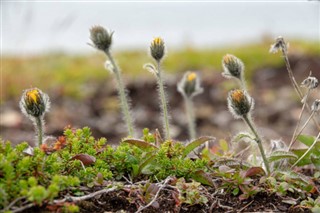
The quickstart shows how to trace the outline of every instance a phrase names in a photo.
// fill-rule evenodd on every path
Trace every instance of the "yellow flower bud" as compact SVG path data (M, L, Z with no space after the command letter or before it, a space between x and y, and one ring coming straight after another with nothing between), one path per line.
M228 106L229 110L236 118L240 118L243 116L248 114L253 108L254 102L252 98L248 95L246 91L237 89L238 90L231 90L233 91L229 92L228 99Z
M150 49L151 55L156 61L160 61L163 57L165 53L165 47L163 39L159 37L156 37L151 43Z
M230 78L232 77L237 78L241 80L244 70L244 66L242 61L238 58L233 55L229 54L226 54L223 58L222 63L224 71L223 74L226 78Z
M34 102L36 104L38 104L40 101L40 99L39 95L40 97L39 90L37 89L30 89L32 90L28 91L27 90L26 97L29 103Z
M27 116L36 117L40 117L49 109L50 105L49 99L47 95L40 90L36 88L25 90L21 98L20 103L20 107L22 112Z
M194 72L190 72L192 73L188 73L187 78L187 79L189 82L194 81L197 77L196 73Z
M178 83L177 88L178 90L184 97L191 98L203 92L203 90L200 86L200 81L196 73L194 72L186 72L181 81Z

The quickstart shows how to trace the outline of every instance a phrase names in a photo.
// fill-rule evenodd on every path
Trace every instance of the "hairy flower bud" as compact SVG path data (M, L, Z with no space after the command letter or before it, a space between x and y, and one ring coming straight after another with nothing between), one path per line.
M156 61L160 61L163 57L165 54L165 47L163 39L159 37L158 37L154 39L151 44L150 49L151 55Z
M20 108L23 113L28 117L30 116L33 117L40 117L45 114L44 113L48 111L50 107L50 103L48 95L44 93L40 90L36 88L32 88L32 89L25 90L21 98L20 103Z
M200 84L200 80L196 73L194 72L186 72L180 82L178 83L177 88L180 93L184 96L190 98L195 96L203 92L203 88L201 88Z
M301 86L305 87L309 89L315 89L319 84L318 79L314 77L310 76L306 78L301 84Z
M229 111L233 114L235 118L240 118L248 114L253 108L254 104L254 100L248 95L246 91L237 89L238 90L233 90L229 92L228 97L228 105Z
M104 28L101 26L93 26L90 30L90 38L93 43L93 46L99 50L106 52L110 50L109 49L112 43L112 38L113 32L109 32Z
M229 78L233 77L236 78L241 79L244 71L244 65L242 61L238 58L233 55L229 54L226 54L223 58L222 63L224 71L223 73L222 73L224 77Z

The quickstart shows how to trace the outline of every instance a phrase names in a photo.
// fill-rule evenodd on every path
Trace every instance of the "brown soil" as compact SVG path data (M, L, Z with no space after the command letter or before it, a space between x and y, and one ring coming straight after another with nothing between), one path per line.
M151 206L141 212L147 213L168 212L179 212L183 213L192 212L311 212L310 209L290 205L283 202L284 198L280 197L275 194L259 193L254 197L243 201L239 200L238 196L232 196L234 195L224 193L220 194L215 193L214 189L207 187L208 195L208 203L205 205L195 204L197 205L186 205L188 204L177 205L173 195L172 189L166 188L161 192L158 198L156 207ZM94 212L98 213L109 212L121 212L121 210L127 212L136 212L141 204L143 206L147 204L145 203L137 197L132 197L127 191L122 190L120 191L114 192L99 196L95 198L77 203L80 208L80 212ZM43 213L50 212L47 208L52 209L52 206L48 207L45 206L41 207L34 207L22 212L29 213ZM59 212L59 209L55 210Z

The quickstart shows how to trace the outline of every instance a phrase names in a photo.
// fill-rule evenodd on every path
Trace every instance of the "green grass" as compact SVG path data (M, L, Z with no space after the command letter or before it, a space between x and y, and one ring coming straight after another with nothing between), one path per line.
M54 53L39 56L21 57L15 57L3 56L1 103L11 99L17 99L21 94L22 90L32 87L38 87L44 91L58 91L62 95L81 99L86 97L89 93L83 88L87 85L105 81L105 79L110 77L110 73L103 68L105 59L103 53L97 52L96 54L88 55L69 55ZM166 72L174 74L184 72L188 70L199 70L206 74L206 75L213 71L221 71L221 61L223 56L227 53L233 54L242 59L246 66L246 76L249 80L255 70L264 67L278 67L285 66L279 54L272 55L268 53L271 41L256 44L252 44L233 47L232 46L215 49L199 49L187 48L180 50L171 50L169 46L168 54L164 61L164 68ZM152 75L142 68L144 63L151 62L151 59L146 51L130 51L116 52L115 57L123 72L127 79L138 79L141 75L153 77ZM288 41L293 44L289 49L290 53L295 53L320 56L320 51L316 42L294 41Z

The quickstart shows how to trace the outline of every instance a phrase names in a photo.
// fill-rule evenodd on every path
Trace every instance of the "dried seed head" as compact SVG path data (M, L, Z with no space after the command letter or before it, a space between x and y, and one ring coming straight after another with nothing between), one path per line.
M93 26L90 30L90 38L93 43L93 46L99 50L106 52L110 50L109 49L112 43L112 38L113 32L109 32L104 28L101 26Z
M158 37L154 39L151 44L150 49L151 55L155 60L159 62L164 56L165 54L165 47L163 39L159 37Z
M200 80L196 73L194 72L186 72L180 82L178 83L177 88L177 89L184 97L191 98L203 92L203 88L201 88L200 84Z
M238 90L233 90L229 92L228 97L228 105L229 111L233 114L235 118L241 118L249 113L253 108L254 104L254 100L248 95L246 91L237 89Z
M314 77L310 76L306 78L301 84L302 87L305 87L309 89L315 89L319 84L318 79Z
M233 55L229 54L226 54L223 58L222 63L224 71L222 74L224 77L229 78L233 78L231 77L237 78L241 80L244 70L244 65L242 61L238 58Z
M311 110L316 112L320 110L320 100L318 99L316 99L313 103L311 107Z
M272 53L276 53L280 50L286 52L287 52L288 46L288 44L284 41L283 37L279 36L276 40L275 43L271 45L269 52Z
M28 117L40 117L44 115L44 113L48 111L50 107L50 103L48 95L44 93L40 90L36 88L32 88L32 89L25 90L21 98L20 103L20 108L23 113L24 114Z

